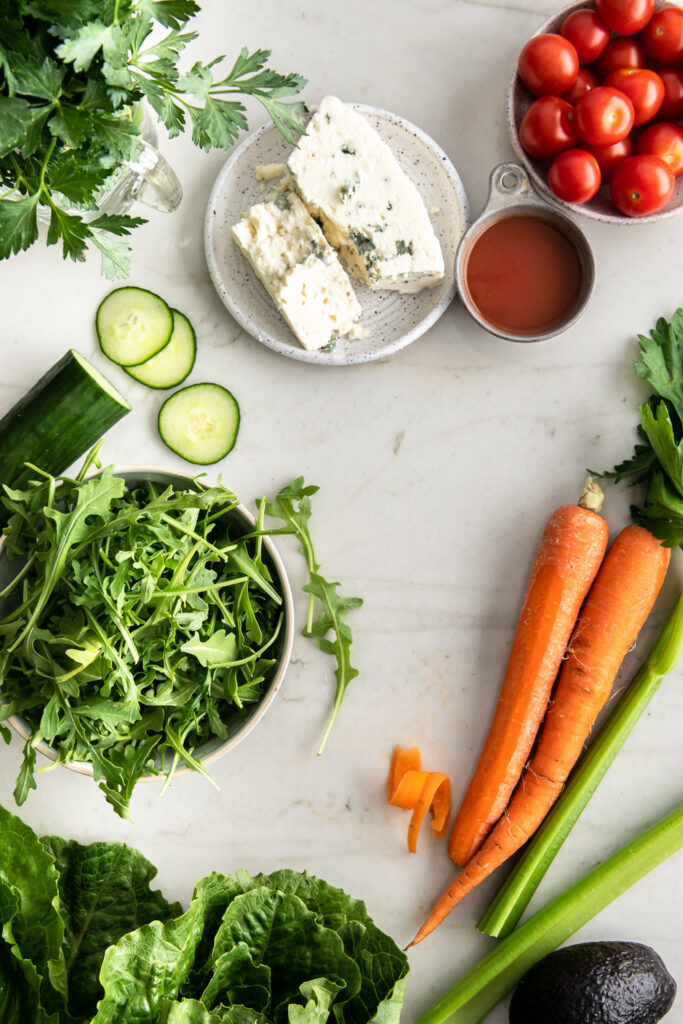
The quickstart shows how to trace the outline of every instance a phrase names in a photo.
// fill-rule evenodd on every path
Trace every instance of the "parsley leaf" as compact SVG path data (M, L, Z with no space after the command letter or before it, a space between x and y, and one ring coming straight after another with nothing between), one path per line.
M0 199L0 259L8 258L12 254L28 248L38 237L37 217L38 193L17 200L9 198Z
M640 421L638 428L639 440L630 459L618 464L613 471L601 475L617 480L630 480L632 484L648 485L643 505L634 505L631 510L633 519L646 527L669 547L683 543L683 309L677 309L670 322L660 317L649 336L639 335L640 359L635 367L637 375L652 386L654 394L639 407Z

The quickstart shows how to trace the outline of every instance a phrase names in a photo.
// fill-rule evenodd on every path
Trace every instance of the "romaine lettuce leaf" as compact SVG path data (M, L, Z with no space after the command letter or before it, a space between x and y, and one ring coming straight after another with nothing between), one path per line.
M64 925L63 949L68 977L68 1007L73 1017L90 1019L95 1013L102 990L99 980L99 972L106 949L128 932L154 920L165 921L182 913L180 903L171 904L157 891L152 891L149 884L156 874L156 869L137 851L123 844L102 842L85 845L55 837L47 837L41 840L44 849L53 857L58 873L59 909Z

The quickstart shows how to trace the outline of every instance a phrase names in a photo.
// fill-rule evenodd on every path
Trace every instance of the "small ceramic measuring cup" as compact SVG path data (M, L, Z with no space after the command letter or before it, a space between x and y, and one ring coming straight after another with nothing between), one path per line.
M490 176L489 195L484 209L462 238L456 256L456 281L462 303L474 319L489 332L510 341L531 342L546 340L559 334L571 326L582 313L593 291L595 280L595 263L591 247L585 235L570 218L539 197L533 189L525 170L516 163L506 163L495 167ZM581 278L578 291L571 305L557 321L537 332L510 330L488 321L473 301L467 283L467 263L474 244L486 229L502 219L516 216L530 216L540 220L560 231L575 250L581 269Z

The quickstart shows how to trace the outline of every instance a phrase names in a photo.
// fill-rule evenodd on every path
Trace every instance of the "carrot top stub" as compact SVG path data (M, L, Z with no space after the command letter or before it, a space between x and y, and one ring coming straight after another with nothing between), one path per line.
M526 763L548 704L550 693L581 606L604 556L608 537L608 527L604 519L595 512L577 505L564 505L553 512L545 527L533 566L509 658L499 699L483 750L451 832L448 853L457 865L467 864L502 813Z

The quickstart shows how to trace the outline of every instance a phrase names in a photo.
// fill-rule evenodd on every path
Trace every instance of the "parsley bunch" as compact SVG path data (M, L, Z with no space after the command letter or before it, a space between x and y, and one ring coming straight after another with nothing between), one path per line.
M64 257L83 261L89 241L101 251L103 273L112 279L129 275L130 247L126 237L143 219L113 214L97 216L97 197L117 167L136 156L141 134L131 113L138 102L146 99L173 137L191 123L193 141L204 150L229 148L248 123L242 97L251 96L260 101L282 134L292 143L302 128L306 105L290 100L306 83L298 74L282 75L266 67L270 50L242 51L227 76L218 71L223 55L205 64L198 62L182 75L178 66L184 47L198 35L184 28L199 9L195 0L0 0L0 259L32 246L38 236L38 211L41 206L49 216L48 245L61 243Z
M617 465L614 470L602 475L619 481L624 480L648 486L643 505L634 505L631 510L634 521L645 527L668 546L674 547L683 544L683 309L678 308L670 321L660 317L649 336L640 335L638 339L641 357L635 368L637 375L652 386L654 394L639 407L640 421L638 428L639 439L631 458Z

